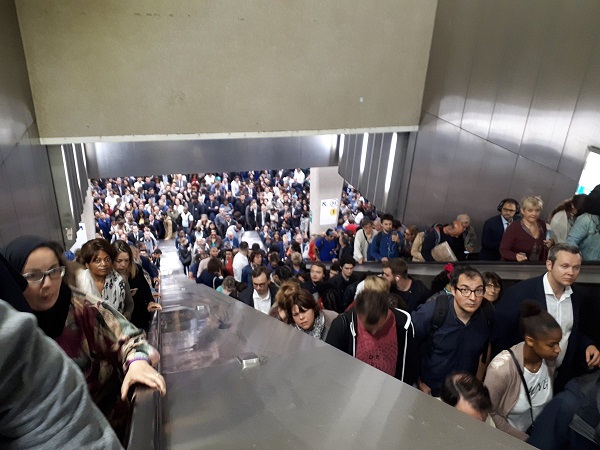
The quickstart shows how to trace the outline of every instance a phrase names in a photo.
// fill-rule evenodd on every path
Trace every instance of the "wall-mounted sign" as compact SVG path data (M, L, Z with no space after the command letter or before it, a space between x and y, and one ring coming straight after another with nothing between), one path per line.
M332 199L320 199L320 225L336 225L337 223L339 203L339 199L336 198Z

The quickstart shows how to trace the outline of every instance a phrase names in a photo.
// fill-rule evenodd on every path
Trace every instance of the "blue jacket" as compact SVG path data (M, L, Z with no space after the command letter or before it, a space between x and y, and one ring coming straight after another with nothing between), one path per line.
M332 261L337 255L335 250L337 246L336 239L329 241L324 237L317 238L315 245L319 252L319 257L320 261Z
M600 216L584 213L576 219L576 220L568 235L566 243L572 245L578 246L583 260L600 260Z
M381 261L384 256L389 259L399 257L400 253L400 249L403 245L403 237L396 243L392 241L392 235L397 232L393 230L388 234L382 231L381 231L374 237L369 247L369 251L370 253L376 261Z

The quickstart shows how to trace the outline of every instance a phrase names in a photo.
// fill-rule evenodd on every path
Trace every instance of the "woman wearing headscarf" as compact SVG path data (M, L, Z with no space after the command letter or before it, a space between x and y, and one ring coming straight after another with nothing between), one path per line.
M2 250L6 259L27 280L27 287L23 294L37 320L39 328L48 336L53 339L78 366L83 373L93 400L109 420L118 433L122 432L127 419L125 400L130 386L136 383L141 383L164 394L166 390L164 379L152 366L160 359L158 353L146 340L143 331L135 327L108 302L89 297L68 285L69 274L62 250L57 243L47 242L37 236L23 236L12 241Z

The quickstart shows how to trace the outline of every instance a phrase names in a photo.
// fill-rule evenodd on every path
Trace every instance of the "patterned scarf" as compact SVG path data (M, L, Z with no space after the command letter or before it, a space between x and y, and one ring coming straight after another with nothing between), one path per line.
M319 315L315 319L312 330L305 330L300 327L296 324L295 327L299 330L305 333L318 339L321 339L324 331L325 325L325 318L322 312L319 312Z
M114 270L107 274L105 280L104 288L102 293L98 292L93 278L88 268L87 270L82 271L78 277L77 286L86 294L106 302L116 308L120 313L124 313L126 295L124 279Z

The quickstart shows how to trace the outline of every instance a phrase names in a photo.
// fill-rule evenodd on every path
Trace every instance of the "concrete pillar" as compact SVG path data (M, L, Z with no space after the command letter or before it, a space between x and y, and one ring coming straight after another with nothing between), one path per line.
M310 207L311 213L310 234L319 234L324 232L329 228L335 228L338 218L340 198L344 180L338 173L338 166L332 167L310 168Z

